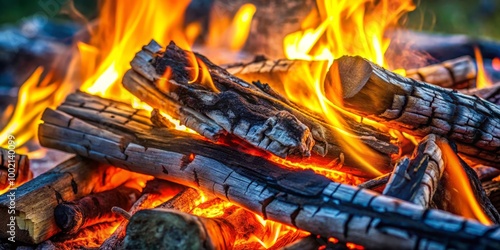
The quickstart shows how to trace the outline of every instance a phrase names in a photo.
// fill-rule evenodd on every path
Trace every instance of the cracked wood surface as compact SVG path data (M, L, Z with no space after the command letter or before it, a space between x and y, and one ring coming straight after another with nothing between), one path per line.
M18 154L9 154L9 149L0 148L0 190L3 190L9 187L15 187L33 178L33 174L30 169L29 159L26 155ZM9 178L9 167L14 168L14 178ZM11 179L12 183L8 180Z
M248 83L230 74L199 54L193 55L206 66L214 83L204 81L203 72L199 73L198 81L190 82L189 77L194 68L186 61L186 53L173 44L169 45L163 54L159 54L162 48L153 41L139 52L131 63L132 67L124 76L123 83L126 88L139 98L155 108L167 112L180 120L183 124L210 139L217 140L220 136L230 133L257 147L282 157L297 155L306 156L313 152L316 159L324 164L336 165L340 162L353 169L359 169L358 174L365 172L362 167L359 158L341 149L338 137L341 131L325 122L311 113L301 109L273 92L268 85ZM390 171L390 155L397 153L397 147L390 143L390 136L367 125L350 120L351 127L346 130L374 150L381 160L373 162L374 166L384 173ZM169 82L157 72L162 72L170 67L171 76Z
M416 147L411 158L405 157L400 160L396 165L383 193L385 195L391 196L405 200L421 206L425 208L429 207L429 205L438 186L445 167L442 156L442 152L437 144L437 140L447 140L439 138L434 135L429 135L424 138Z
M35 244L43 242L60 231L54 220L54 208L60 203L64 201L69 201L80 198L91 193L93 189L104 181L108 167L100 165L96 162L80 157L73 157L45 173L17 188L15 192L16 240L21 242ZM10 200L8 192L0 196L0 230L0 238L9 238L7 225L10 214L8 213Z
M333 182L308 170L290 170L258 157L247 155L232 148L210 142L195 134L153 127L148 118L138 127L139 112L128 107L120 111L114 110L112 118L103 104L97 111L81 109L69 109L64 104L56 111L47 108L42 118L44 123L40 125L39 141L43 145L74 153L131 170L190 186L234 203L260 215L264 218L295 226L310 233L376 248L395 249L407 248L424 249L432 247L436 249L482 247L491 249L500 248L500 228L496 226L486 226L477 222L434 209L424 209L414 204L348 185ZM87 97L98 100L93 104L106 103L110 106L115 106L112 101L100 99L96 97ZM90 102L78 105L90 105Z
M500 167L500 107L483 99L462 94L456 91L449 90L397 75L374 64L360 57L352 57L344 56L334 62L330 72L333 76L338 73L343 91L344 107L352 112L380 122L388 126L418 137L423 137L429 134L439 135L457 143L459 153L474 162L496 167Z
M478 89L463 90L462 93L469 95L476 96L484 99L488 101L497 105L500 105L500 83L496 83L496 84L484 88Z

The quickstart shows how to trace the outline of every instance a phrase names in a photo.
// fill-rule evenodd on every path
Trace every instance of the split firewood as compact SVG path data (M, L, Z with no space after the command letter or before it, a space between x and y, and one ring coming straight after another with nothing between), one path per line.
M327 79L326 87L336 84L342 84L344 104L345 108L359 115L364 116L380 122L388 126L418 137L423 137L429 134L434 134L446 137L457 143L459 152L468 159L475 162L500 168L500 136L498 132L500 124L500 107L481 98L468 96L460 93L407 78L401 76L384 69L360 57L353 57L345 56L335 61L330 71L329 75L333 77L337 76L341 79Z
M498 83L484 88L478 89L462 90L462 93L469 95L476 96L489 101L490 102L495 104L500 105L500 83Z
M475 63L470 56L464 56L455 59L415 69L406 70L406 77L440 86L445 88L462 89L475 87L475 83L477 75Z
M143 249L156 249L160 248L165 249L232 249L235 240L234 227L224 220L199 217L171 209L154 209L150 210L141 210L131 217L124 242L124 249L136 250Z
M383 175L369 180L358 185L359 188L363 188L383 192L383 188L382 190L381 188L386 185L390 178L392 174L393 173L388 173Z
M0 192L10 187L16 187L29 180L34 176L30 169L29 160L26 155L17 154L13 151L9 151L8 149L0 148Z
M230 74L201 55L183 50L172 43L161 53L162 49L154 40L139 52L131 63L132 67L124 76L123 84L129 91L153 107L166 112L178 119L184 124L209 139L216 140L221 136L229 133L259 148L281 157L294 156L309 156L312 152L323 157L316 157L315 160L326 163L339 162L341 158L347 169L358 169L357 174L366 174L357 157L339 147L340 129L326 123L311 112L299 109L264 90L257 85L250 84ZM355 121L351 118L347 130L351 135L376 151L381 160L372 163L382 172L388 172L391 160L389 155L397 153L397 147L390 143L390 136L364 124Z
M442 157L442 153L437 144L439 140L446 142L445 138L440 138L433 135L429 135L424 138L417 146L411 158L405 157L400 160L396 165L390 179L387 184L383 194L402 199L417 204L427 209L437 188L445 167Z
M110 221L116 221L119 217L110 210L115 206L128 210L138 198L140 192L136 189L122 185L122 186L106 191L88 195L78 200L60 203L54 210L54 218L57 225L62 231L68 234L72 234L75 233L82 228L95 224Z
M7 226L10 221L10 215L15 216L15 240L24 243L36 244L48 239L60 231L56 225L54 219L54 209L60 202L78 199L91 193L97 186L106 181L107 172L111 170L111 167L100 165L96 162L78 157L73 157L45 173L19 187L12 192L15 194L15 208L11 206L11 192L6 193L0 197L0 213L5 216L0 216L0 237L5 238L12 237L9 233L11 227ZM12 210L15 214L8 212Z
M186 185L231 202L257 214L263 218L279 222L324 237L334 237L341 241L385 249L420 248L500 248L500 227L489 226L442 211L423 208L414 204L349 185L336 183L309 170L289 169L260 157L252 156L229 147L209 142L199 135L162 128L152 128L151 122L147 118L142 124L133 122L135 110L129 108L130 113L124 112L124 116L116 115L112 118L103 112L77 112L73 109L57 110L47 109L42 117L43 122L39 129L39 141L43 145L74 153L141 173ZM87 140L75 140L68 135L68 133ZM112 101L104 100L113 106Z
M160 202L165 198L163 197L169 197L169 193L174 193L178 191L183 188L181 186L173 183L158 179L154 179L154 180L147 182L146 186L143 191L141 195L133 205L128 212L128 216L135 214L137 211L153 207L155 203ZM125 236L125 230L128 224L128 218L124 219L126 220L122 220L111 236L107 238L99 248L101 250L107 250L120 249L122 245L122 242ZM185 191L182 189L181 193Z

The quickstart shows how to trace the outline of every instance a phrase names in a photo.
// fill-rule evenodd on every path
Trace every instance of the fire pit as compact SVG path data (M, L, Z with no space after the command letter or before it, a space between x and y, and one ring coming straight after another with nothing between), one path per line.
M500 44L491 41L408 31L401 27L401 18L416 7L411 1L327 1L319 0L253 1L202 0L184 1L102 1L98 18L85 22L68 43L29 34L46 49L39 55L25 48L23 57L34 58L10 67L17 76L21 67L37 68L19 88L17 103L8 100L4 106L0 171L0 249L402 249L500 249L500 198L500 119L498 73L500 69ZM60 8L81 21L82 17L71 3Z

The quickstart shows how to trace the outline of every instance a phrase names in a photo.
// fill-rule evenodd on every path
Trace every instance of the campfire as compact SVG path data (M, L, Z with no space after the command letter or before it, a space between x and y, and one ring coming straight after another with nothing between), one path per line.
M9 249L296 249L500 249L500 153L500 101L496 73L500 68L500 43L404 30L405 15L416 8L411 0L349 1L328 0L244 1L213 0L171 1L105 1L100 2L98 18L86 21L71 2L60 8L82 25L72 36L70 43L32 36L47 48L41 56L28 53L20 69L33 69L19 88L17 99L8 101L2 116L0 178L0 248ZM36 33L36 19L22 28Z

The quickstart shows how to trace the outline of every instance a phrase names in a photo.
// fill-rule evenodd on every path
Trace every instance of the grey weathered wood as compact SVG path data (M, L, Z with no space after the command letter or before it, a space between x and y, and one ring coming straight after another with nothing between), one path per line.
M499 83L494 84L494 85L479 89L462 90L461 92L468 95L471 95L479 97L497 105L500 105L500 83Z
M459 153L472 161L500 168L500 107L483 99L466 95L422 82L400 76L382 68L360 57L349 57L345 56L335 61L331 69L334 71L338 70L343 91L344 107L355 113L380 122L388 126L418 137L423 137L429 134L444 136L457 143Z
M186 76L190 73L183 68L193 69L185 59L187 51L183 51L173 44L169 45L163 54L158 54L162 47L153 41L139 52L131 63L132 67L124 76L123 83L126 88L139 98L155 108L165 111L177 118L184 124L207 138L215 140L228 133L246 141L255 146L282 157L298 155L307 156L312 152L322 157L312 157L316 162L333 167L343 166L337 162L342 162L346 172L350 170L357 174L367 174L360 163L358 157L342 149L339 129L326 123L316 115L287 102L261 89L270 88L248 83L230 74L199 54L194 55L208 67L213 83L211 84L201 81L190 83ZM397 153L397 147L390 143L390 136L367 125L357 122L350 118L347 123L351 126L345 129L354 137L370 147L380 159L373 162L374 166L382 172L389 172L391 159L389 155ZM163 72L167 66L174 69L171 78L168 82L158 72Z
M411 248L422 249L431 248L500 248L500 228L496 226L485 226L476 221L467 219L434 209L424 209L417 205L348 185L333 182L308 170L290 170L264 159L239 152L229 147L208 142L198 135L158 128L144 129L118 117L112 118L101 112L95 112L92 116L68 108L69 113L47 109L41 120L45 121L40 126L40 131L51 127L51 133L39 132L39 139L42 145L47 145L121 167L193 187L243 207L265 218L280 222L325 237L334 237L344 242L351 242L376 248L394 249ZM98 133L103 131L124 139L111 143L110 148L104 149L101 144L105 137L94 137ZM92 138L92 143L88 143L83 140L75 143L64 135L69 131L82 134L85 138ZM117 150L126 155L125 159L106 154L110 151ZM71 117L71 122L54 122L54 117ZM81 126L78 130L70 127L72 122L78 122ZM130 114L124 117L134 117Z
M442 153L437 143L440 141L447 143L444 138L440 138L434 135L428 135L417 145L411 158L405 157L400 160L396 165L392 174L384 190L383 194L402 199L417 204L427 209L437 188L445 167L445 163L443 162Z
M462 89L466 88L466 89L475 87L475 84L477 75L475 63L470 56L464 56L458 58L427 66L415 69L406 70L406 77L440 86L445 88Z
M80 198L91 193L93 189L102 184L108 167L80 157L73 157L45 173L17 188L15 192L16 241L27 243L36 244L46 240L60 231L54 220L54 209L60 202L69 201ZM0 213L4 216L0 216L0 237L5 238L9 236L7 227L10 217L8 212L10 199L9 200L8 192L0 196Z
M30 169L29 159L26 155L16 154L14 150L10 152L14 154L9 154L9 150L4 148L0 148L0 191L10 187L15 187L20 185L31 179L34 176ZM13 178L9 178L9 173L14 174ZM11 169L9 172L9 168Z

